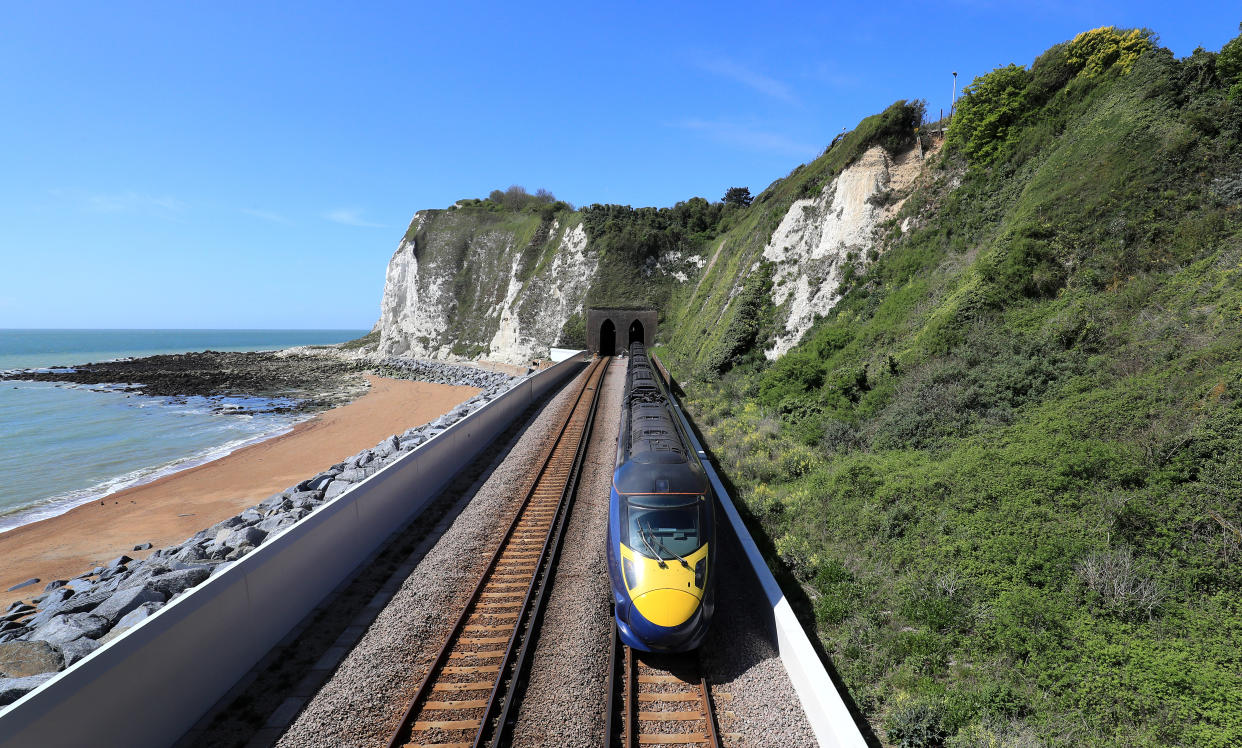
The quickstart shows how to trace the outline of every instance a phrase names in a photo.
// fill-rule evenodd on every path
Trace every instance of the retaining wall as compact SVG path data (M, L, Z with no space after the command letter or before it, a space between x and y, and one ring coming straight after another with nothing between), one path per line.
M867 744L780 587L746 527L675 396L671 402L686 431L722 506L772 609L772 622L777 633L780 657L820 745L826 747L864 748ZM653 357L666 381L671 384L671 377L658 359Z
M280 533L222 571L8 707L0 709L0 746L112 745L167 745L176 741L240 678L389 536L420 513L443 488L534 401L578 371L584 359L580 354L532 376Z

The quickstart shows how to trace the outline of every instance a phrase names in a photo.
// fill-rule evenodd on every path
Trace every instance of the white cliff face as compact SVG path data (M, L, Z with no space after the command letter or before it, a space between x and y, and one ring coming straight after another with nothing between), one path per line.
M764 249L763 257L775 264L772 293L773 303L788 310L783 331L765 352L767 358L774 360L789 351L812 326L815 316L827 313L840 300L840 287L847 267L852 265L860 272L868 260L868 250L875 248L874 233L878 223L896 214L904 200L882 207L872 198L885 190L902 190L912 182L923 163L913 149L894 162L881 147L870 149L826 186L817 197L794 202Z
M542 243L519 240L513 230L487 223L496 219L442 211L427 211L416 214L411 229L389 262L378 325L380 354L442 359L481 358L520 366L547 355L569 317L582 311L583 302L597 267L598 257L588 250L586 232L580 224L564 226L555 221L547 228Z
M437 279L421 278L415 242L403 239L390 261L387 269L380 318L377 327L381 334L379 350L383 355L430 356L431 341L436 341L445 324L441 299L441 284ZM427 218L426 212L418 212L414 218L415 231L422 228Z
M596 269L596 259L587 255L587 237L583 226L577 225L564 232L546 272L538 273L525 284L519 279L520 257L513 260L503 303L495 310L499 319L498 328L489 345L487 359L505 363L520 364L547 355L549 347L555 344L562 328L571 315L582 312L583 301ZM550 233L555 234L559 226L554 224ZM521 294L525 286L527 293Z

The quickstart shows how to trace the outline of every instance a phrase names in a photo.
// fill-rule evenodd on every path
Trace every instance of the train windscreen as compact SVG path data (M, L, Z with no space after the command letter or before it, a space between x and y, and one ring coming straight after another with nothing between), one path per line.
M627 546L647 556L670 560L689 555L703 545L704 503L699 496L693 503L679 506L672 506L644 505L642 496L632 496L627 502L625 524L627 528ZM666 496L652 498L667 500Z

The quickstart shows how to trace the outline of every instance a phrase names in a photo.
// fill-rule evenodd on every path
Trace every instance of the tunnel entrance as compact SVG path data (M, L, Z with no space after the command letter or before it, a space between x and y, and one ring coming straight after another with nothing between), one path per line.
M616 352L616 330L612 319L606 319L600 327L599 343L598 352L602 355L614 355Z
M619 349L628 350L629 345L634 342L642 342L647 348L655 344L658 322L658 311L650 308L608 308L592 307L585 310L585 328L587 349L592 353L603 355L615 355Z
M645 343L644 330L641 321L635 319L629 327L627 348L635 342Z

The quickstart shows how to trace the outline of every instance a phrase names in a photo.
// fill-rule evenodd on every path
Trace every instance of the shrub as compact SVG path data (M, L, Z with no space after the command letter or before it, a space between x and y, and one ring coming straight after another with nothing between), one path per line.
M1029 110L1026 88L1031 77L1023 67L1012 64L994 70L976 79L964 89L962 97L958 102L946 136L946 148L961 149L972 163L985 164L995 160L1016 136L1016 129Z
M1144 616L1150 619L1163 601L1163 594L1154 580L1140 573L1136 567L1132 552L1126 547L1095 552L1082 561L1077 568L1079 576L1104 607L1123 616Z
M1225 44L1222 48L1216 60L1217 73L1224 85L1228 87L1230 99L1235 101L1242 100L1242 33ZM1242 31L1242 23L1238 28Z
M1067 49L1066 62L1086 78L1097 77L1114 66L1122 73L1130 73L1136 60L1153 46L1151 40L1152 32L1138 29L1122 30L1109 26L1080 33L1070 42Z
M943 713L943 706L940 701L924 698L917 698L901 695L890 709L884 721L887 740L901 748L933 748L942 744L945 734L941 724Z

